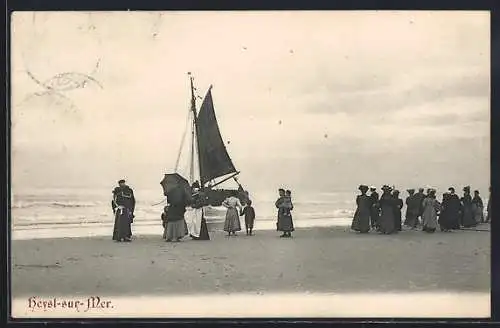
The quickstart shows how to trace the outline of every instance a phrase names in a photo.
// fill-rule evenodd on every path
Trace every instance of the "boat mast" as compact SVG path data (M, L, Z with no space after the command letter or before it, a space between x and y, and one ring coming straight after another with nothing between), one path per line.
M193 77L190 72L188 75L190 76L191 96L191 109L193 114L192 129L191 147L190 168L190 183L194 183L194 171L195 151L195 142L196 120L197 116L196 105L196 97L194 91L194 84Z

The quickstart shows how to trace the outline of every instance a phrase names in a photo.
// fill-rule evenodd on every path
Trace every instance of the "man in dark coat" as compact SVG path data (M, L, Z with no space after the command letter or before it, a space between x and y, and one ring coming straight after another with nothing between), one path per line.
M114 188L113 193L112 208L115 215L115 221L113 233L113 240L118 241L125 241L130 242L132 234L131 229L131 223L133 222L136 200L132 189L127 185L125 179L118 180L118 187Z
M371 186L370 189L371 194L370 195L371 204L370 217L370 224L372 229L379 229L379 196L374 186Z

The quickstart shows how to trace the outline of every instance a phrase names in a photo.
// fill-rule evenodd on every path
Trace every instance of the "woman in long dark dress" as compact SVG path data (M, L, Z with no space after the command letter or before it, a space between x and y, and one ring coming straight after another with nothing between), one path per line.
M185 217L186 207L190 202L190 194L187 194L185 190L181 187L177 187L169 192L167 196L167 201L169 204L167 226L166 241L168 242L175 241L179 242L186 235L185 226Z
M382 187L383 193L380 198L379 202L381 211L381 214L379 219L380 227L380 231L384 234L391 234L397 232L397 228L395 225L395 210L396 204L393 195L391 194L392 188L386 185Z
M402 213L401 213L404 203L403 205L403 201L399 196L400 192L397 190L393 190L393 195L395 203L394 211L395 226L398 231L402 231Z
M450 215L449 210L450 194L447 192L445 192L442 197L441 210L438 220L438 223L440 227L440 231L447 232L451 231L452 227Z
M463 188L464 194L464 195L461 200L462 206L462 214L461 216L462 226L466 228L475 227L477 224L475 220L474 215L472 203L472 198L470 194L470 188L471 187L467 186Z
M478 223L484 223L484 213L483 215L484 207L483 202L479 194L479 190L475 190L474 192L474 196L472 200L472 209L474 214L474 218L477 224Z
M283 189L279 189L279 197L275 204L278 209L278 215L277 230L283 232L283 233L280 237L284 238L291 237L291 234L294 230L293 220L291 212L293 209L293 204L291 200L291 193L289 190L289 196Z
M193 200L191 205L193 209L191 215L192 215L191 220L194 220L196 222L190 222L192 226L196 226L197 219L201 216L201 220L198 222L199 226L199 231L192 231L190 237L194 240L210 240L210 237L208 233L208 229L205 217L204 216L203 207L208 205L208 198L203 190L197 188L193 188L194 195L192 196ZM198 229L198 227L195 228Z
M372 200L366 194L368 190L368 186L364 185L360 185L358 189L361 191L361 195L358 195L356 199L357 208L354 216L351 228L356 231L363 233L368 233L370 229L370 220L371 208Z

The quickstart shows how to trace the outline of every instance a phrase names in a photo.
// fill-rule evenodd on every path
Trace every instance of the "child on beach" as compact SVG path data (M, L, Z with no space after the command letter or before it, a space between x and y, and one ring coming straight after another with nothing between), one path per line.
M167 228L168 218L168 210L169 206L168 205L164 207L164 211L162 212L161 217L162 225L164 229L163 235L163 239L166 239Z
M255 215L255 211L253 207L252 206L252 201L248 200L246 205L240 213L241 216L245 215L245 220L246 234L248 235L252 235L253 226L254 226Z

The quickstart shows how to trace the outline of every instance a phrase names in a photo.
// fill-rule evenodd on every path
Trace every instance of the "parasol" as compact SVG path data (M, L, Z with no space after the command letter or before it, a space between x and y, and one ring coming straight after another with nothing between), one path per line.
M185 190L187 194L191 195L191 188L188 181L178 173L172 173L170 174L165 174L163 179L160 183L163 188L163 192L164 196L167 196L169 192L179 187L184 190Z

